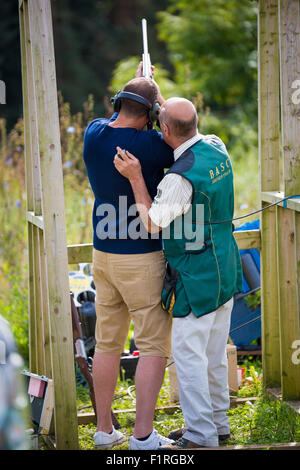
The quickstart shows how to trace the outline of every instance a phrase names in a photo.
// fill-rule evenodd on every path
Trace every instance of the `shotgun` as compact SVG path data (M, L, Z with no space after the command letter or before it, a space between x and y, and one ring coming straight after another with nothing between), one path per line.
M142 25L143 45L143 52L142 56L143 66L143 76L147 78L152 78L151 65L150 55L148 51L148 47L147 28L147 23L146 19L142 19Z

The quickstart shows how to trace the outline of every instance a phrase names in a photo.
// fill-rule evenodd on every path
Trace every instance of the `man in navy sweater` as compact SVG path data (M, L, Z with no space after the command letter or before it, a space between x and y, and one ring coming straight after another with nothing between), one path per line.
M93 275L96 288L96 345L94 358L93 375L98 418L97 431L94 437L96 447L109 448L124 441L123 433L114 429L111 419L111 406L119 370L120 357L127 339L131 320L133 320L135 343L140 354L135 376L136 396L136 419L134 433L130 440L130 449L156 449L170 441L153 430L154 409L163 380L167 358L170 354L171 317L161 308L161 293L165 269L165 263L160 235L148 234L139 218L130 182L116 171L113 161L117 145L139 156L144 177L150 196L154 198L159 183L163 177L165 168L169 168L173 162L173 152L156 130L144 130L149 120L149 107L130 99L121 98L119 113L114 113L111 119L96 119L87 126L84 139L84 158L88 176L95 198L93 214ZM141 65L135 78L126 84L123 91L139 95L152 105L164 102L155 81L141 77Z

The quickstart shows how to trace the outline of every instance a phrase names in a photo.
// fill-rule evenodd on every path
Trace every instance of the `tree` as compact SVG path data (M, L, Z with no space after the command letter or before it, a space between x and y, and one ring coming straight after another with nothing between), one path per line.
M19 35L18 1L1 2L0 29L1 33L0 46L0 80L4 81L6 85L6 105L0 105L0 117L6 118L11 126L15 123L17 119L22 113L22 93L21 70L20 44Z
M161 4L160 0L51 0L52 9L56 66L58 88L62 93L66 101L72 104L72 112L81 111L83 103L87 101L89 95L93 93L95 100L95 112L102 115L105 111L103 103L105 96L109 95L108 87L113 69L120 60L131 55L141 55L142 51L141 26L141 19L145 16L148 20L148 32L151 45L151 52L154 60L166 62L166 48L158 41L155 26L157 21L155 15ZM1 33L0 48L0 79L6 83L7 99L7 105L0 105L0 116L8 119L8 125L10 129L22 114L22 92L18 5L18 0L1 2L0 29Z
M256 2L235 0L170 0L168 9L159 13L159 38L166 44L169 54L169 58L175 69L175 80L181 87L185 95L189 98L199 92L203 94L205 104L216 110L230 110L234 108L242 108L253 117L256 116L257 88L257 73Z

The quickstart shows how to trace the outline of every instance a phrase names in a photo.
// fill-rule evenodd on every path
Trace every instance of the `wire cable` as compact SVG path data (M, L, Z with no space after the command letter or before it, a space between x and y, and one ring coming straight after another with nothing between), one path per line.
M231 223L238 220L246 218L261 212L281 203L289 199L298 198L300 198L300 195L295 195L293 196L289 196L282 198L282 199L260 209L254 211L245 215L234 218L221 221L205 222L204 221L203 225L212 225L224 223Z
M237 327L236 327L231 330L230 329L229 335L238 330L260 319L261 319L261 315L260 315L256 317L247 322L242 324Z

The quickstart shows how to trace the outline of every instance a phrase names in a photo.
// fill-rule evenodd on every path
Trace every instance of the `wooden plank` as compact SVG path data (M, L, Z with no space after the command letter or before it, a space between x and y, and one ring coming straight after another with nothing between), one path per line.
M47 280L46 265L46 254L44 244L44 235L41 230L39 234L40 240L40 252L41 274L41 288L43 307L43 342L44 352L45 370L44 375L49 378L52 378L52 369L51 346L50 320L49 315L49 308L48 297L49 299L48 290Z
M298 294L298 311L300 316L300 213L296 212L294 213L295 239L295 245L294 243L295 249L296 273L297 284ZM300 360L300 356L299 354L299 358ZM300 343L299 346L300 348Z
M87 412L83 413L78 413L78 425L86 425L92 423L96 424L97 422L96 417L94 412ZM230 397L230 407L234 408L240 405L244 405L247 401L252 403L256 401L259 397L250 397L244 398L234 397ZM156 407L155 412L162 411L167 414L172 414L181 409L179 402L174 404ZM124 409L114 410L114 413L116 416L120 414L136 413L136 408L130 409Z
M68 251L68 264L86 263L90 263L92 262L92 258L93 244L83 244L79 245L70 245L67 247Z
M280 49L280 60L281 104L282 139L283 153L283 163L284 191L286 195L300 194L300 154L299 150L300 144L300 113L298 100L294 97L296 79L299 80L300 62L300 9L299 0L279 0L279 27Z
M259 399L259 397L247 397L243 398L237 397L230 397L230 408L235 408L238 406L244 405L248 402L253 403Z
M34 272L35 260L34 237L34 227L29 223L27 227L28 233L28 251L29 273L29 357L30 371L37 374L38 372L37 344L36 323L36 312L35 289L35 276Z
M41 415L40 422L39 432L45 435L48 435L50 431L51 422L53 413L54 405L54 397L53 380L48 380L42 411Z
M281 365L281 374L282 396L284 400L296 400L300 399L300 366L292 360L294 351L293 346L294 342L300 338L300 330L298 292L296 269L295 248L295 212L279 207L277 209L278 263L278 279L280 315L279 313L280 325Z
M240 445L229 446L209 447L193 448L193 451L200 450L198 451L204 450L204 451L208 450L212 451L213 450L223 451L242 450L255 450L253 451L261 450L261 451L265 450L269 451L270 450L300 450L300 442L291 442L289 443L276 443L262 444ZM192 449L187 449L185 450L189 451Z
M295 198L287 199L286 200L282 202L282 199L285 197L283 192L277 191L271 192L265 191L267 192L262 192L261 195L262 200L271 204L277 202L277 205L297 212L300 212L300 196Z
M285 197L283 192L281 191L262 191L261 194L261 200L265 202L267 202L271 204L277 202L278 202ZM278 204L282 206L283 206L283 203ZM287 203L288 205L288 200Z
M92 263L93 244L83 244L79 245L68 245L68 264L87 263ZM233 232L238 245L239 249L261 248L261 243L260 230L250 230L246 231L239 231Z
M34 223L35 227L31 230L32 242L30 246L31 252L29 255L32 260L30 268L32 274L33 292L32 296L33 300L31 315L34 315L32 338L34 337L34 341L33 345L35 358L35 367L34 372L43 375L45 372L45 358L43 342L43 311L41 289L41 275L39 239L39 231L38 227L43 228L39 221L40 217L35 217L41 215L41 192L40 171L38 159L39 151L37 128L36 104L32 63L32 57L30 43L30 32L28 12L28 5L25 1L23 8L23 15L25 39L26 69L24 72L26 75L26 96L27 104L25 120L28 131L28 137L25 143L30 155L30 159L27 163L30 177L26 187L30 187L30 194L29 196L33 210L27 212L27 221Z
M278 0L259 0L258 28L258 105L259 133L260 180L260 186L262 191L271 191L278 190L280 185L280 130L279 97L279 62L278 39Z
M96 417L94 412L91 412L87 413L79 413L77 417L78 419L78 424L80 425L84 425L92 423L96 424L97 422ZM172 414L181 409L179 404L174 404L170 405L157 407L155 408L155 412L163 411L164 413L168 414ZM133 409L125 409L113 410L113 411L116 416L120 414L123 414L136 413L136 408L131 408Z
M279 64L278 41L278 9L277 0L259 0L258 27L258 62L259 66L258 89L259 145L260 177L260 191L278 191L280 184L280 124L279 101ZM262 357L264 385L279 385L281 380L280 371L279 322L277 270L276 215L275 208L262 212L260 217L261 237L261 266L262 340ZM262 208L266 206L262 198L261 203Z
M238 350L237 353L238 356L258 356L262 355L262 350Z
M46 263L49 299L49 312L51 327L52 367L55 395L55 429L56 445L58 449L78 449L78 437L76 409L76 393L74 368L70 366L74 361L69 293L68 266L67 258L63 182L60 139L54 51L50 0L28 0L32 55L36 96L40 162L43 191L44 241L46 253Z
M239 250L244 249L261 248L261 237L260 230L248 230L246 231L238 231L234 232L234 235L238 245Z
M283 192L277 191L264 191L266 192L261 192L261 200L270 204L277 202L279 206L299 212L300 212L300 194L298 198L288 199L287 200L283 202L278 202L280 201L285 197Z
M295 323L298 323L298 337L292 345L293 351L292 357L292 361L300 370L300 212L294 212L294 242L295 252L296 276L297 303L298 317L295 311ZM298 402L298 406L296 403L297 412L300 413L300 402ZM300 391L300 383L298 383L298 387ZM300 392L299 395L300 398Z
M26 191L27 195L26 202L27 211L34 211L33 190L32 178L31 157L30 135L29 116L28 93L27 60L27 54L26 50L27 44L27 26L25 20L25 14L23 6L20 5L19 17L21 50L22 70L23 105L24 124L25 160L25 169ZM30 369L33 373L37 372L36 348L35 321L34 281L33 270L34 261L33 254L33 226L27 222L28 259L29 272L28 281L28 297L29 319L29 355Z
M42 216L38 216L32 211L27 211L26 214L26 220L42 230L43 230L44 226L43 222L43 218Z
M42 296L42 277L40 251L40 229L43 229L42 210L42 199L41 180L39 158L39 148L37 122L36 98L34 86L34 75L32 61L32 55L30 37L30 29L28 11L28 4L26 1L23 6L25 33L26 37L25 42L26 59L27 95L27 114L26 119L29 132L29 137L25 144L30 148L30 159L29 164L31 171L30 185L32 193L31 197L33 201L32 205L33 210L27 212L27 221L35 225L32 231L32 248L33 264L30 269L33 270L34 298L34 308L32 313L35 317L35 340L34 344L36 360L35 372L41 375L46 375L44 341L44 317L43 310L44 302Z
M276 208L274 207L264 212L261 218L262 232L261 271L261 307L262 317L261 326L262 332L261 336L262 340L262 355L263 377L264 387L271 387L280 386L281 380L280 340L279 323L279 309L278 278L277 253L276 228Z
M33 232L33 241L34 263L34 289L35 311L35 324L36 344L35 344L37 360L37 375L45 375L45 362L44 339L43 317L42 304L41 279L40 257L39 234L39 229L36 227L34 227Z
M87 413L87 412L85 413L79 413L77 417L78 421L78 425L87 425L93 423L93 424L97 424L97 419L95 413L93 412ZM92 404L91 407L92 409Z

